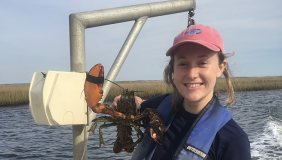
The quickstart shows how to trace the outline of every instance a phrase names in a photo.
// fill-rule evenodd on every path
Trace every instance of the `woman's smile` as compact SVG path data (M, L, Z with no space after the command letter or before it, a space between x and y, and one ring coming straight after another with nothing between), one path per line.
M187 83L183 84L187 87L187 90L194 91L201 89L201 88L203 85L203 83Z
M188 87L192 88L201 86L203 83L194 83L190 84L192 83L183 84L187 87Z

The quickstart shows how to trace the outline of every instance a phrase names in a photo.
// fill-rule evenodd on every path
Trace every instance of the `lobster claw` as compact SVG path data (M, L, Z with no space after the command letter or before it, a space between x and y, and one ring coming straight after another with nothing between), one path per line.
M155 114L151 119L150 124L149 122L150 127L150 131L151 137L152 137L154 141L161 145L163 145L165 140L165 125L162 119L160 114Z
M88 106L91 108L92 108L98 104L98 103L101 99L103 95L103 90L102 90L104 79L104 68L102 64L96 64L89 72L87 75L84 87L85 94L85 98Z

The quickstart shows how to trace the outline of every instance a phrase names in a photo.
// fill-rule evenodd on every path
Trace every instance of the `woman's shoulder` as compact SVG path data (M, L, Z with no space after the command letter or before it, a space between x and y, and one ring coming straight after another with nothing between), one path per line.
M247 135L239 125L232 119L230 119L217 133L212 144L209 154L210 159L226 159L233 160L238 159L243 160L247 160L251 159L250 150L250 145L249 140Z
M222 128L218 131L217 136L221 137L221 140L224 141L229 142L227 141L233 140L233 139L238 137L242 137L242 136L247 138L247 134L244 131L233 119L232 117Z
M160 95L144 101L141 103L141 111L140 109L141 113L144 109L145 111L145 108L152 108L156 109L159 105L164 99L166 97L169 95L171 95L167 93L167 94Z

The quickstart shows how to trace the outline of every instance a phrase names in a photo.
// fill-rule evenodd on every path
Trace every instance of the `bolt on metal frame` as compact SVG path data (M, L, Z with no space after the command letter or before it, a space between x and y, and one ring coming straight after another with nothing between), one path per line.
M86 12L74 13L69 15L70 39L70 55L71 71L78 72L86 72L85 57L85 29L100 26L129 21L135 20L135 22L115 61L112 66L106 78L112 81L114 81L129 52L133 45L144 24L148 18L153 17L176 13L182 12L191 11L196 9L196 0L173 0L171 1L167 1L152 3L137 5L116 8L92 11ZM73 125L73 159L78 160L82 159L87 160L87 147L85 147L87 140L87 125ZM102 103L107 95L112 85L112 84L105 80L103 88L103 97L100 102ZM91 110L88 110L88 124L90 124L91 120L96 116Z

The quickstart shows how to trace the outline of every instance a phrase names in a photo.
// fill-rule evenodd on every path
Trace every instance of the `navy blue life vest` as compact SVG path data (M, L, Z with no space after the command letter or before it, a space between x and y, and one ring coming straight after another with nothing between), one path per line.
M225 108L221 105L219 99L215 95L212 99L206 106L199 114L197 118L191 127L176 151L173 157L173 160L188 160L186 159L193 160L203 160L207 159L207 156L212 143L217 132L233 117L231 113ZM154 142L150 135L149 130L149 125L145 131L143 140L138 144L132 156L131 160L136 160L151 159L152 156L157 146L155 146L150 154L147 153L150 149L150 146L153 146ZM163 100L158 107L158 112L162 114L163 121L166 122L166 131L167 131L171 124L173 120L175 115L174 111L172 107L172 94ZM169 120L169 123L165 121Z

